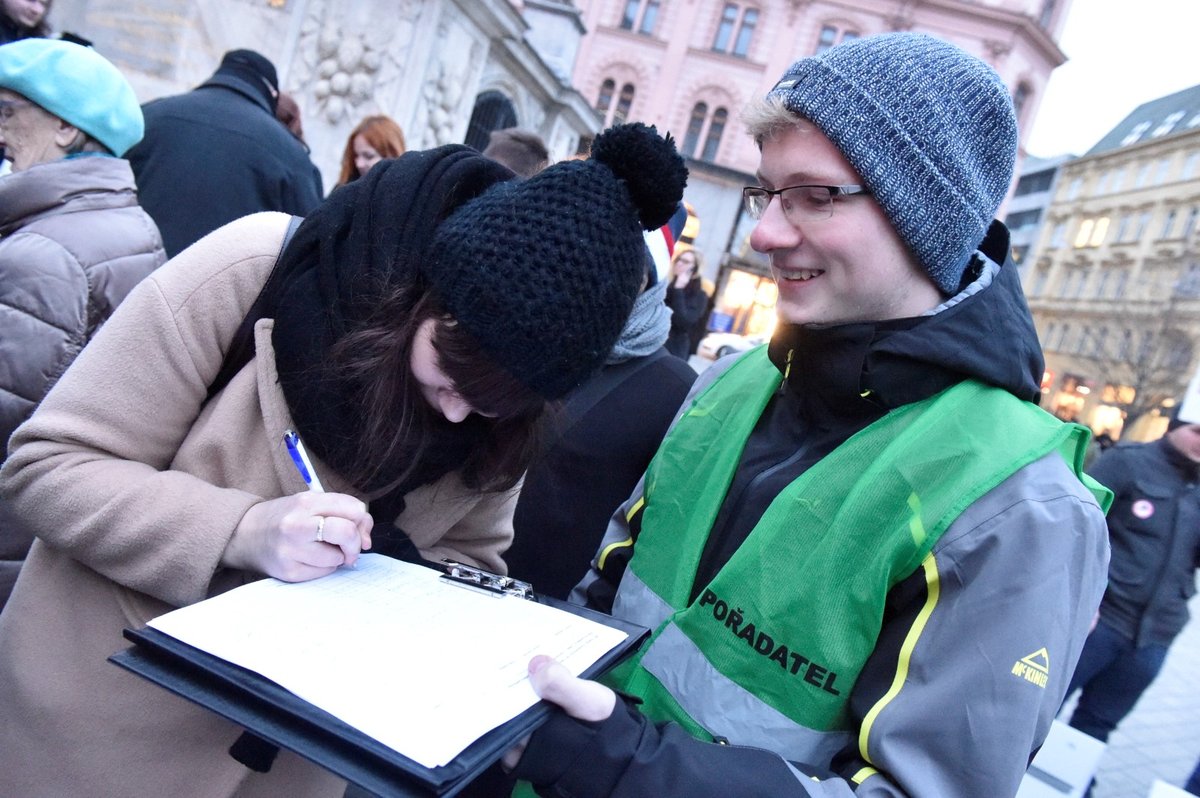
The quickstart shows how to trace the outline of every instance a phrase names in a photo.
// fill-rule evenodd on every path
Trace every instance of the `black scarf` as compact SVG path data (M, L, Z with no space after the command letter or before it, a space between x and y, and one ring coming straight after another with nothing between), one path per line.
M337 373L328 354L333 346L370 316L380 296L400 285L426 285L420 269L438 225L451 211L513 173L462 145L449 145L433 150L408 153L397 159L381 161L360 179L335 190L298 228L244 322L251 326L258 318L274 318L273 345L281 387L298 432L308 447L337 473L348 474L359 461L364 430L358 403L359 387ZM418 476L373 503L395 518L405 491L433 481L461 464L487 428L485 421L474 416L461 424L436 423L427 461L422 461ZM373 484L354 486L369 493L391 484L410 463L384 464Z

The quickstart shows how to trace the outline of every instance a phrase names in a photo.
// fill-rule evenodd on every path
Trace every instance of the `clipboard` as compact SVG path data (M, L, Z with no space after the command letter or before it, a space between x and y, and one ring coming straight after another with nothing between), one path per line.
M516 743L547 720L555 708L544 700L479 737L449 763L428 768L296 695L266 677L183 642L159 630L148 628L123 631L132 646L109 657L109 661L217 714L275 746L293 752L374 794L392 796L436 796L448 798L457 794ZM598 677L633 652L650 630L554 598L534 596L530 590L524 599L517 597L527 584L460 565L473 573L453 575L447 567L448 581L479 589L480 573L493 590L499 585L508 596L489 600L516 601L528 599L622 630L627 637L583 672L584 679Z

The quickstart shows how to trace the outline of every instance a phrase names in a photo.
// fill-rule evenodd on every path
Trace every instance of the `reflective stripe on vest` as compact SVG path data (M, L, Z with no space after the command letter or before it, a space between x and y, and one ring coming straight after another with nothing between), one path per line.
M850 728L845 705L859 672L874 648L888 590L915 571L960 512L1020 468L1057 449L1077 471L1088 436L1084 429L1063 423L1002 390L965 381L929 400L897 409L850 439L791 483L773 501L747 539L711 583L689 604L697 563L746 441L781 378L762 349L743 357L700 396L667 437L647 473L642 531L616 599L614 614L657 630L637 656L616 669L607 682L644 700L643 711L656 720L675 720L698 737L722 736L737 744L763 745L792 759L823 765Z

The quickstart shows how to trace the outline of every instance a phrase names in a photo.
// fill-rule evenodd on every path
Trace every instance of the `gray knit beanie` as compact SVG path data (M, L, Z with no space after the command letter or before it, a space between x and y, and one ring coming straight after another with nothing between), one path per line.
M811 121L838 148L862 178L906 245L943 293L954 294L960 289L963 273L1006 194L1012 177L1018 142L1016 120L1008 90L998 76L986 63L939 39L920 33L891 33L854 40L793 64L767 96L781 98L786 109Z

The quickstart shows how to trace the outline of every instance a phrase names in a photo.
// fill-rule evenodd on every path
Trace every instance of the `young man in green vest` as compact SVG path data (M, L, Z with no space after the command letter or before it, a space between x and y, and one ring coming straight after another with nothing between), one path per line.
M535 690L565 710L505 760L544 796L910 796L964 798L1011 796L1054 719L1104 589L1108 552L1103 510L1112 495L1080 475L1088 434L1036 408L1044 362L1002 225L992 220L1011 183L1018 132L1007 88L985 63L930 36L903 32L853 41L794 64L745 120L762 151L756 185L745 189L745 210L759 220L750 241L768 257L779 289L777 332L768 346L723 361L701 377L632 498L618 512L578 597L655 630L636 656L600 683L580 681L544 657L530 663Z

